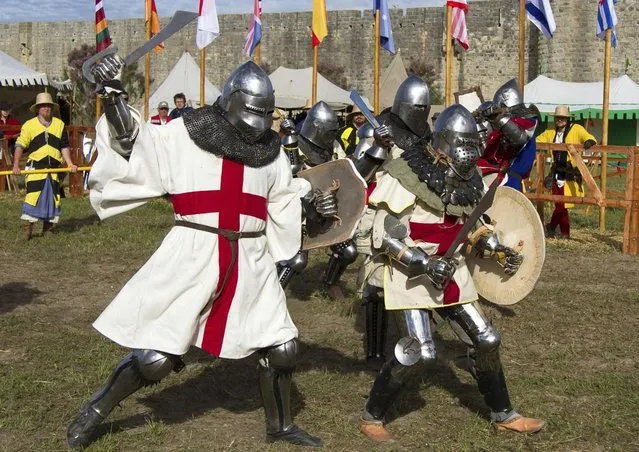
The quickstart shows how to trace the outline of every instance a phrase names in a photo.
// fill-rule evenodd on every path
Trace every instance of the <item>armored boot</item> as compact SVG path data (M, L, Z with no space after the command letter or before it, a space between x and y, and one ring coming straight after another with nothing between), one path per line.
M341 300L345 298L343 293L339 285L340 280L347 267L357 259L357 248L354 241L350 240L345 242L339 243L331 246L331 254L325 275L324 282L327 292L331 299L336 300Z
M135 350L117 365L105 386L92 396L90 400L81 408L79 413L69 425L67 431L67 442L71 448L78 449L86 447L93 441L96 430L99 425L109 414L115 406L127 397L143 387L156 384L173 370L178 372L185 366L178 356L152 350Z
M33 234L34 224L35 223L23 220L21 222L21 227L23 234L24 237L27 241L31 239Z
M298 350L297 341L294 339L283 344L264 350L258 364L258 370L260 391L263 401L266 420L266 443L272 443L278 441L282 441L301 446L318 447L324 446L322 440L309 434L293 423L290 402L290 392L292 381L292 374L296 365Z

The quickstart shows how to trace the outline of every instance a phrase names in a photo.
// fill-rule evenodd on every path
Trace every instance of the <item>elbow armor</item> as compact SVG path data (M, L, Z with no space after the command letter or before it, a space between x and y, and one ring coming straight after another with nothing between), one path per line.
M382 147L374 143L355 163L355 167L359 173L366 182L370 182L379 169L383 164L388 156L388 151Z
M523 130L514 122L510 116L504 116L498 120L499 128L510 148L515 148L519 150L525 146L529 139L529 137L524 130Z

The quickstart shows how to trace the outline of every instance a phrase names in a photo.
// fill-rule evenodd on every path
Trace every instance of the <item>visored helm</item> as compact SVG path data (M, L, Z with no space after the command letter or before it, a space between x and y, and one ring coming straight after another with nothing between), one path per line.
M499 88L494 95L493 102L496 107L513 107L517 105L523 104L523 97L521 93L517 82L515 79L511 79Z
M274 91L270 79L262 69L252 61L248 61L240 66L231 73L223 88L222 93L218 100L218 104L228 122L233 125L248 142L255 142L272 126L275 104Z
M434 125L433 140L433 147L450 157L450 167L456 175L465 180L470 179L476 171L477 161L481 154L482 147L477 124L471 112L461 105L455 104L443 110L439 115Z
M333 150L333 143L337 137L339 126L337 115L329 105L323 101L318 101L308 112L301 129L300 134L310 142L322 149L327 150Z
M372 147L372 140L369 139L374 137L374 128L370 123L366 122L365 124L360 127L357 131L357 135L359 139L358 143L353 153L353 158L358 159L365 154L368 149Z
M393 104L391 108L391 112L399 117L409 129L417 136L422 137L428 132L428 117L430 110L430 98L429 89L426 82L421 78L412 74L400 85L395 96Z

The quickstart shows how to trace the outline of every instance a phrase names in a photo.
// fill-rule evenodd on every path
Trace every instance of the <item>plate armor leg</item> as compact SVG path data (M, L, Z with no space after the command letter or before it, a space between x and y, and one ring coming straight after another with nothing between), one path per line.
M430 324L429 311L419 310L405 310L396 312L399 317L398 324L403 337L399 339L395 347L394 356L384 364L380 373L374 383L362 416L363 421L383 423L385 414L395 400L406 383L411 379L423 373L426 367L434 362L436 355Z
M356 260L358 255L356 246L353 240L349 240L331 246L331 254L325 276L324 283L328 286L337 285L346 268Z
M315 447L322 447L322 441L308 434L293 423L291 409L291 393L292 375L296 365L298 353L298 340L294 339L283 344L260 351L261 355L258 363L259 386L263 402L266 420L266 442L285 441L294 444Z
M479 390L483 396L486 403L491 408L491 417L493 421L500 422L510 417L514 412L510 400L499 354L499 348L501 340L501 335L492 325L477 303L470 303L451 307L438 308L437 312L453 325L453 329L459 336L459 329L466 335L459 338L466 341L470 339L472 345L469 349L469 363L470 371L478 383Z
M385 360L384 352L386 343L387 321L387 312L384 306L384 301L382 293L382 289L367 284L364 290L364 294L362 299L362 303L365 307L366 323L366 360L373 360L378 359Z
M284 263L277 264L277 268L279 280L283 289L286 289L295 276L300 273L306 268L308 261L308 251L300 250L294 257Z
M68 445L73 448L84 448L93 441L93 436L98 425L107 417L114 407L127 397L143 387L158 383L172 371L178 372L184 367L184 363L179 356L147 349L136 349L121 361L115 368L106 384L88 400L81 409L79 413L69 426L67 432Z

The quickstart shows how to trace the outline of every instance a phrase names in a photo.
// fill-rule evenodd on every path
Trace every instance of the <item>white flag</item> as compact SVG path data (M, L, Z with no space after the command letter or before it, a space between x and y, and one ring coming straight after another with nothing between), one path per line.
M197 26L196 43L198 48L201 49L209 45L220 33L215 1L216 0L199 0L199 14Z

